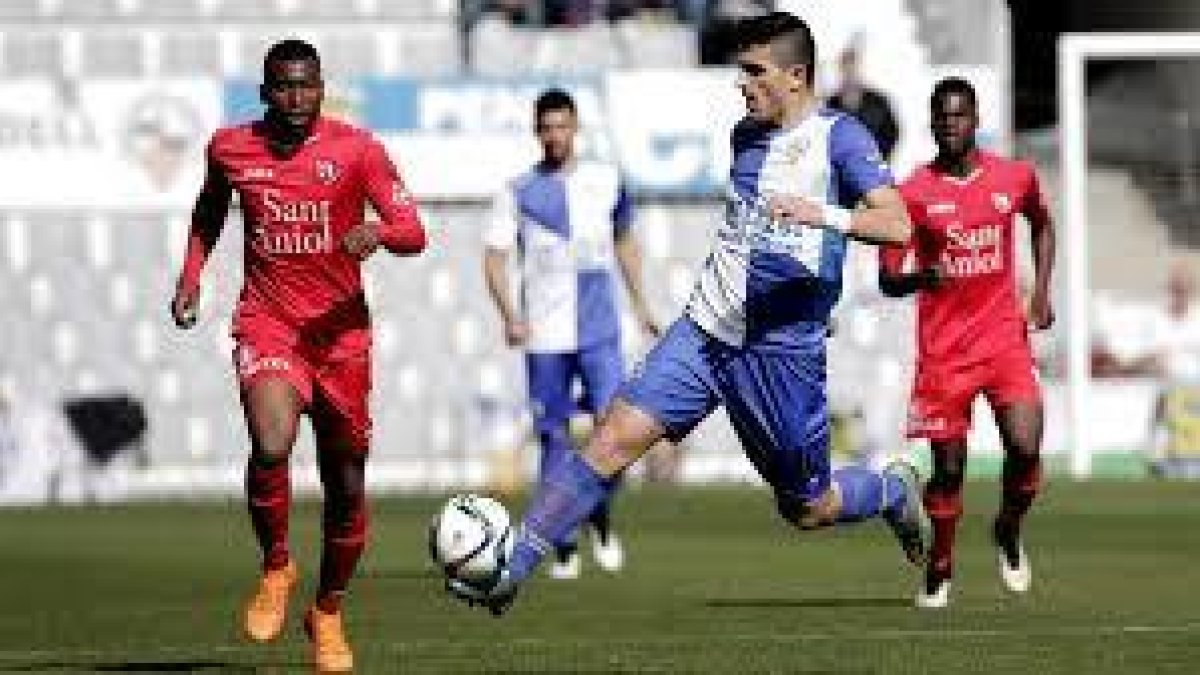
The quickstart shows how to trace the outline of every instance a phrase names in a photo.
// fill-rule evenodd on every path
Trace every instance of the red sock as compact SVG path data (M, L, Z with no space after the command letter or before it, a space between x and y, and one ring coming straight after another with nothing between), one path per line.
M246 489L249 510L255 534L262 552L264 570L272 570L284 567L289 560L288 535L290 500L290 479L289 462L283 461L267 466L260 465L252 459L249 463L246 475Z
M365 497L360 494L345 505L333 505L327 496L323 512L323 543L318 591L316 604L324 613L339 612L342 598L364 549L368 527L368 516Z
M1042 479L1040 456L1033 457L1010 454L1004 459L1002 483L1002 498L997 523L1004 527L1018 529L1021 523L1038 493Z
M930 557L930 568L939 577L948 578L952 575L953 561L953 549L957 523L962 513L962 504L961 487L948 491L932 491L927 488L924 498L924 502L932 523L934 534Z

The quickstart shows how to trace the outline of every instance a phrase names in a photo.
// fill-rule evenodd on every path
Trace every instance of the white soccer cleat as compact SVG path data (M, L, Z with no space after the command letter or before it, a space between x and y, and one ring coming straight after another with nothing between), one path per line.
M581 562L578 552L573 552L564 560L556 560L549 566L548 573L551 579L558 580L574 580L579 578L581 570Z
M596 564L604 571L610 573L618 573L624 568L625 554L621 541L616 534L610 532L605 540L601 541L600 537L594 535L592 541L593 545L592 550Z
M1029 590L1031 583L1031 571L1029 562L1023 545L1018 544L1018 558L1016 567L1011 566L1007 555L1002 547L997 547L999 572L1002 581L1007 590L1015 594L1023 594Z
M943 579L938 584L935 590L931 594L927 589L926 583L923 581L919 591L915 598L915 607L922 609L943 609L947 607L949 602L951 587L951 581L948 579Z

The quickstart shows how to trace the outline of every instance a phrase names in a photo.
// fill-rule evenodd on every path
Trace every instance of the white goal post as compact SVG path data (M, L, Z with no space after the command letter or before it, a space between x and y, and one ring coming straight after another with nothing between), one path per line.
M1066 284L1068 419L1068 435L1071 474L1078 478L1087 478L1091 473L1093 441L1089 433L1091 328L1090 323L1090 296L1088 216L1086 199L1088 131L1086 125L1086 67L1089 60L1115 60L1158 59L1176 57L1200 57L1200 33L1092 33L1062 35L1059 43L1058 60L1058 105L1061 140L1060 155L1063 184L1062 194Z

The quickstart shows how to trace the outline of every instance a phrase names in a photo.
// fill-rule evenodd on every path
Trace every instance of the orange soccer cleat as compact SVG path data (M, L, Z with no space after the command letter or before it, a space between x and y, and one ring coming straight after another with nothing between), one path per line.
M312 605L306 612L304 622L305 630L312 644L315 671L319 673L340 673L351 672L353 668L353 654L345 636L341 612L327 613Z
M257 642L266 642L274 639L281 633L286 617L288 595L297 578L297 571L293 562L289 561L283 568L266 571L260 579L258 587L246 606L244 614L244 628L247 636Z

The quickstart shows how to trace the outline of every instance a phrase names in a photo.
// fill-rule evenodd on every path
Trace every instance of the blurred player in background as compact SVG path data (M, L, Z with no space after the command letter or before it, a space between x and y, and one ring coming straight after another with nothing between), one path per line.
M426 238L413 203L384 148L366 132L320 115L324 89L318 52L310 45L295 39L274 44L265 56L261 96L267 111L261 120L216 131L207 149L207 176L194 209L186 256L170 310L177 325L186 329L195 323L202 269L222 230L234 191L238 194L245 225L245 283L234 318L235 364L252 448L245 477L250 515L262 554L262 577L244 612L244 632L255 641L268 641L279 635L285 620L288 595L298 574L288 548L289 460L302 414L308 414L313 427L324 494L322 555L315 601L305 614L305 629L313 643L315 665L322 673L351 671L352 653L342 628L341 601L365 544L368 529L363 470L369 447L370 319L361 280L361 264L381 246L397 255L413 255L424 249ZM367 202L377 211L379 222L363 219Z
M535 129L543 158L527 172L509 183L494 201L490 222L485 231L484 269L489 291L501 318L508 345L524 348L528 388L541 450L539 475L549 476L553 467L575 453L568 427L575 406L571 387L578 380L582 387L584 409L598 417L610 403L624 376L616 271L619 266L632 311L643 329L656 336L659 331L648 309L642 289L640 252L632 228L633 214L631 201L614 166L579 160L575 144L579 125L575 103L568 94L555 88L540 95L534 105ZM607 572L619 571L623 565L624 548L611 526L609 502L603 500L586 518L593 530L593 554L598 565ZM575 537L559 542L550 576L560 579L577 578L580 566ZM521 301L519 308L509 292L508 261L513 250L518 251Z
M618 393L584 451L552 467L533 496L519 528L511 561L491 588L479 589L450 580L451 593L503 613L543 556L562 543L611 491L616 478L661 438L682 439L718 406L723 404L748 456L773 490L777 511L791 524L803 530L880 517L892 528L909 560L923 564L928 533L918 479L910 466L899 462L879 472L853 465L831 470L825 371L825 348L829 314L840 293L842 263L849 238L890 244L907 242L910 227L901 198L869 132L848 114L824 111L812 90L817 48L807 24L788 13L775 13L739 22L737 60L747 115L732 131L733 162L726 214L683 317L676 320Z
M1006 588L1015 593L1025 592L1030 584L1030 567L1021 539L1021 523L1039 489L1043 411L1027 329L1046 329L1054 320L1049 288L1055 248L1054 228L1031 164L1003 158L976 148L977 102L974 86L960 78L947 78L937 83L931 98L932 132L939 152L933 162L920 168L900 187L914 225L914 238L907 249L885 249L881 255L880 283L882 292L895 297L918 294L918 355L907 433L912 438L928 438L933 456L933 473L925 492L925 502L934 526L934 539L924 585L916 599L918 606L938 609L949 603L955 529L962 512L961 494L973 400L982 393L993 409L1005 450L1002 497L992 534L999 553L999 569ZM1031 227L1035 273L1027 311L1019 299L1015 256L1016 215L1024 215ZM904 271L909 252L915 256L915 271Z
M829 97L826 104L831 108L849 113L861 122L871 133L885 159L890 161L900 135L899 127L891 102L883 92L866 84L862 78L860 64L861 43L863 39L861 34L854 37L839 56L839 82L837 88Z

